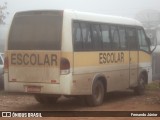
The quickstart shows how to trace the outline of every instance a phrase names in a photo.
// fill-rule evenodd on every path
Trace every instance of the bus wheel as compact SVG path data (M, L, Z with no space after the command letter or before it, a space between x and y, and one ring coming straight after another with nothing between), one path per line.
M85 101L86 99L86 103L90 106L97 106L102 104L103 103L105 88L104 90L104 86L100 80L96 80L93 85L92 88L92 95L86 96Z
M53 104L57 102L58 97L54 97L49 95L36 95L34 96L37 101L42 104Z
M145 86L146 84L145 77L142 73L139 78L137 87L134 88L134 90L135 94L140 95L144 94L145 92Z

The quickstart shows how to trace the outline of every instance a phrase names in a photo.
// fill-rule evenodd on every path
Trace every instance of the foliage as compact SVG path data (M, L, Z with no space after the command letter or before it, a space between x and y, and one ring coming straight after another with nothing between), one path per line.
M160 80L154 80L153 82L146 86L146 89L149 90L160 90Z
M139 12L138 12L135 17L137 20L141 21L144 27L148 29L151 29L158 26L159 24L160 26L160 11L154 10L144 10Z
M5 24L5 20L7 15L10 14L6 11L7 9L7 2L6 2L2 5L0 5L0 24Z

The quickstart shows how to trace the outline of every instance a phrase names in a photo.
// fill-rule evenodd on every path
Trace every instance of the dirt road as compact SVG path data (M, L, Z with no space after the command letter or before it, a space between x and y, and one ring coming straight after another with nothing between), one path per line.
M160 111L160 91L156 91L148 91L144 94L146 95L138 96L137 96L131 91L125 91L109 93L105 98L103 105L95 107L87 107L84 102L84 101L79 99L73 98L66 98L62 97L58 100L57 104L46 106L48 105L42 105L37 102L34 98L34 97L30 95L10 94L1 93L0 98L0 111L31 111L29 110L36 111Z
M10 94L7 93L7 94L1 91L0 94L0 111L160 111L160 88L155 89L151 89L149 88L144 95L138 96L137 96L131 91L123 91L108 93L105 98L103 105L95 107L87 107L83 100L74 98L67 98L61 97L56 104L47 106L39 104L34 98L34 97L30 95ZM60 120L59 116L56 120ZM77 118L73 118L69 120L73 120ZM87 119L91 119L93 117L91 117ZM50 118L47 119L50 120ZM111 118L110 118L111 120L113 119Z

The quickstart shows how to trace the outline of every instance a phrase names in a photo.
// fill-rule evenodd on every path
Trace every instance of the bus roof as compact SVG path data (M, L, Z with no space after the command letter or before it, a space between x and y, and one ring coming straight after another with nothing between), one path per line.
M125 17L117 16L108 15L102 14L91 13L87 12L82 12L73 10L69 10L68 9L64 10L64 13L68 15L70 14L72 16L70 17L76 20L88 21L99 22L114 24L130 25L135 26L142 26L142 24L138 21L134 19Z
M138 21L134 19L125 17L117 16L108 15L102 14L92 13L86 12L82 12L70 9L58 10L51 9L49 10L35 10L23 11L17 12L17 14L19 13L23 13L38 11L59 11L63 12L64 10L64 13L66 16L72 18L70 19L79 20L86 21L99 22L104 23L115 24L128 25L137 26L141 26L142 28L142 23L141 23Z

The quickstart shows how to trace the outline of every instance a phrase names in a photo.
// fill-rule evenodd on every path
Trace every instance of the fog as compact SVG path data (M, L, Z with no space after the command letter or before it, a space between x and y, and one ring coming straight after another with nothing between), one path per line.
M0 25L0 43L1 41L6 39L6 32L9 27L8 27L10 24L12 19L15 12L23 10L42 9L72 9L86 12L90 12L103 14L116 15L121 16L134 18L136 13L137 13L140 11L147 9L159 10L160 12L160 0L0 0L0 4L2 4L5 2L9 3L8 4L8 6L7 10L10 14L7 17L6 21L6 25Z
M160 10L160 0L3 0L1 1L6 1L8 2L8 6L9 12L13 12L12 13L19 10L34 9L73 9L83 11L100 13L105 14L119 15L121 16L134 17L135 14L139 11L146 9L155 9Z

